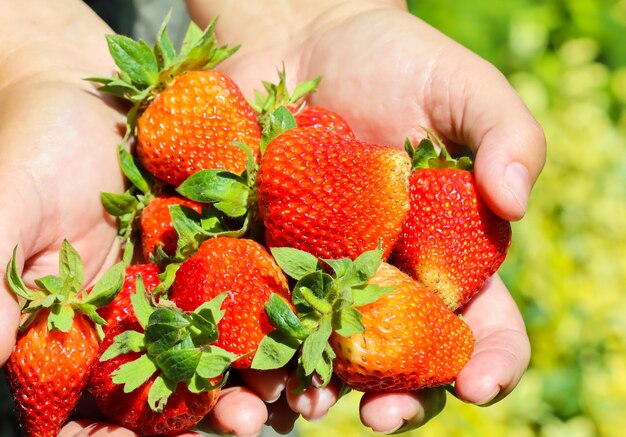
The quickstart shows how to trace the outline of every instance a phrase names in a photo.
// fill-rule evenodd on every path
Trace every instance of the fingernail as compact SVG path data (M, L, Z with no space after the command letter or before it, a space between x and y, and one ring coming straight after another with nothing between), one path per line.
M528 171L525 166L518 162L514 162L509 164L505 171L504 180L504 186L510 193L520 207L522 215L525 213L528 202L528 198L530 186Z
M498 395L500 392L500 387L496 387L490 395L482 401L478 402L476 402L476 405L481 406L485 406L492 402Z

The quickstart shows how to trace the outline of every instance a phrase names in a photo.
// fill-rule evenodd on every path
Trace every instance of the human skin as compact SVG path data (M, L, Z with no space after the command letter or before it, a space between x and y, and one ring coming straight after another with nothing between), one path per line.
M386 1L288 0L271 3L250 0L243 9L236 1L187 0L190 14L202 26L219 13L218 35L221 43L243 44L238 53L219 67L233 77L248 96L264 80L275 81L277 68L284 62L290 84L322 75L323 81L311 101L342 113L361 139L401 147L405 137L420 139L424 134L420 126L432 128L452 147L467 145L476 153L476 175L480 191L497 214L514 221L523 217L530 191L545 161L545 142L542 131L503 76L494 67L405 11L401 2ZM125 110L103 96L83 77L112 75L114 69L103 36L112 31L78 0L59 0L53 3L23 0L0 15L0 215L0 227L5 233L0 245L0 263L7 263L15 244L26 284L33 285L33 279L57 270L60 242L67 237L85 260L85 281L92 282L117 260L118 253L115 224L100 207L99 192L121 192L124 186L115 151L123 132ZM457 397L481 405L499 400L515 387L528 363L530 352L522 317L501 280L496 275L462 312L477 338L475 355L457 378ZM217 432L256 436L266 420L287 430L299 414L310 421L322 417L338 398L338 383L297 395L283 389L293 379L284 371L276 371L268 378L251 371L241 376L247 386L227 388L206 424ZM363 396L360 420L375 431L386 433L418 427L440 411L446 401L441 390ZM2 280L0 295L0 365L5 362L14 344L19 314L17 304ZM125 434L129 431L85 420L68 423L62 434Z

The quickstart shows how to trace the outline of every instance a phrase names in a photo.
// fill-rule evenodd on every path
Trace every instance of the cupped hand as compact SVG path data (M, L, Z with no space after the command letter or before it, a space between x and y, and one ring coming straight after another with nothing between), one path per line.
M344 116L359 137L368 141L402 147L405 139L419 140L426 135L424 127L434 131L453 152L467 146L475 155L475 173L480 192L495 213L508 220L519 220L525 213L530 192L545 162L545 138L541 128L506 79L495 67L409 13L392 1L321 2L315 6L301 2L302 10L274 11L278 16L258 20L254 32L244 25L255 19L255 8L231 14L227 6L210 10L204 1L189 1L195 20L206 25L210 12L220 15L219 36L222 42L242 44L241 51L219 67L234 78L248 96L261 87L261 80L275 82L277 69L284 63L291 89L297 82L323 76L318 91L311 98L311 103L324 106ZM529 362L530 347L521 315L502 281L495 275L471 303L461 310L477 339L473 357L459 375L455 385L456 394L461 400L485 406L502 399L517 385ZM383 433L404 431L420 426L441 411L445 403L443 388L412 393L368 394L362 397L361 421L375 431ZM312 397L323 398L326 411L336 399L337 390L331 387L299 400L288 394L292 408L306 418L319 417L324 413L307 400ZM279 27L271 25L277 21L283 24Z

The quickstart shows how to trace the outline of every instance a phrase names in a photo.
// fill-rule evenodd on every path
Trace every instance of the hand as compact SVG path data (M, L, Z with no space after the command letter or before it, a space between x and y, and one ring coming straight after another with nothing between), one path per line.
M361 139L401 147L405 138L418 139L424 137L423 126L434 130L452 150L467 145L475 154L475 172L480 192L494 211L505 219L518 220L524 215L530 191L545 162L545 140L542 130L501 73L488 63L410 14L394 1L291 1L291 9L269 10L264 2L250 2L245 10L231 8L229 2L187 0L192 16L202 27L212 16L219 15L218 35L222 43L242 44L241 51L219 67L234 78L249 97L262 80L275 81L277 68L284 62L290 84L320 76L324 78L310 102L332 109L344 116ZM474 356L458 376L455 387L458 398L475 404L484 405L501 400L517 385L529 362L530 347L521 315L502 281L496 275L462 311L477 338ZM363 396L361 407L361 420L375 431L385 433L418 427L440 412L446 402L441 388L418 392ZM296 397L286 392L292 408L308 419L320 418L337 398L335 386ZM316 397L326 399L314 409L307 400Z

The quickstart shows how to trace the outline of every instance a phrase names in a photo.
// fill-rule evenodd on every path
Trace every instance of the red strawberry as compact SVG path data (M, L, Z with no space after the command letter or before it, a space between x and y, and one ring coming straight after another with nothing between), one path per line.
M214 34L215 24L214 20L205 31L201 32L192 22L178 54L174 51L164 24L152 51L144 44L120 35L110 35L107 39L112 57L121 71L115 78L96 78L92 80L104 84L102 90L131 101L134 105L129 113L127 137L137 133L137 156L146 170L159 179L176 186L198 170L219 168L241 174L245 169L247 157L245 152L231 143L243 142L257 155L261 132L254 112L235 83L229 77L213 68L238 48L217 47Z
M294 117L298 127L317 127L327 129L349 137L355 137L354 133L351 128L342 116L326 108L318 106L307 106L294 112Z
M456 161L451 159L443 146L440 156L436 153L430 140L423 140L417 150L416 169L410 179L411 208L403 227L400 239L394 249L393 262L399 268L438 293L453 311L468 302L481 288L486 280L495 273L505 258L511 241L511 224L493 213L478 193L473 173L469 168L467 160Z
M235 354L244 356L232 365L236 368L248 368L262 338L274 329L268 321L263 307L273 292L285 299L290 298L286 280L281 270L264 247L252 240L223 237L217 237L205 241L194 255L183 262L176 273L176 278L171 288L169 297L179 307L184 310L190 310L226 291L228 295L222 307L225 313L218 326L220 334L215 344L225 350Z
M245 171L246 152L231 143L236 142L245 143L254 154L258 154L261 131L254 112L235 83L226 75L216 70L188 72L180 76L159 93L138 120L138 134L137 155L145 168L156 177L175 186L179 185L192 174L202 169L223 169L237 173Z
M368 283L386 287L393 287L393 291L366 305L358 307L362 317L361 322L365 327L364 332L345 337L335 333L329 339L335 354L334 371L348 386L361 391L409 391L451 383L471 356L473 349L473 336L468 326L458 317L431 291L391 265L383 263Z
M323 261L332 271L332 275L321 268L319 260L310 254L290 248L275 248L271 252L286 274L297 280L292 293L296 314L279 300L273 298L267 306L268 317L278 329L277 333L265 338L253 363L253 369L268 369L280 367L298 353L298 374L305 388L311 382L312 376L317 373L325 385L335 373L351 387L364 391L407 391L451 383L472 354L473 336L467 325L458 317L432 292L393 266L382 262L380 249L363 253L352 262L348 258Z
M395 243L409 207L408 180L410 169L409 157L405 152L388 147L366 143L331 131L308 127L287 130L269 143L262 159L256 180L256 196L265 228L266 243L271 247L295 247L321 258L355 258L364 251L374 249L381 243L386 257Z
M64 241L61 248L59 264L59 276L46 276L35 281L41 289L31 290L26 287L16 270L15 253L7 268L7 282L14 293L21 298L24 317L16 345L6 364L6 378L15 403L21 427L27 436L56 436L74 408L86 386L89 374L97 356L99 341L94 321L101 324L106 323L96 314L96 308L107 303L113 299L121 286L123 278L123 265L119 264L106 273L87 296L81 288L83 277L83 266L80 257L68 242Z
M220 392L219 388L193 393L184 382L174 384L175 388L169 395L164 404L151 406L150 394L160 373L150 373L145 381L129 392L123 383L116 382L122 365L130 365L141 357L147 363L148 373L154 366L144 352L127 352L105 360L101 360L96 363L89 382L89 389L102 413L111 421L132 430L141 435L168 435L180 433L188 430L196 424L213 408ZM124 319L109 331L100 347L101 355L114 345L115 338L126 332L141 334L145 331L136 319Z
M145 290L149 295L160 283L159 276L159 270L155 264L137 264L126 267L123 286L115 299L105 306L98 309L98 314L108 323L104 328L105 333L122 320L131 317L135 317L132 307L130 296L136 292L136 285L137 277L141 276Z
M167 256L174 256L177 248L178 236L171 217L169 207L171 205L180 205L190 208L199 214L202 212L202 204L178 196L170 195L161 195L151 199L140 214L140 224L143 256L146 261L151 260L151 255L155 255L155 251L160 247Z

